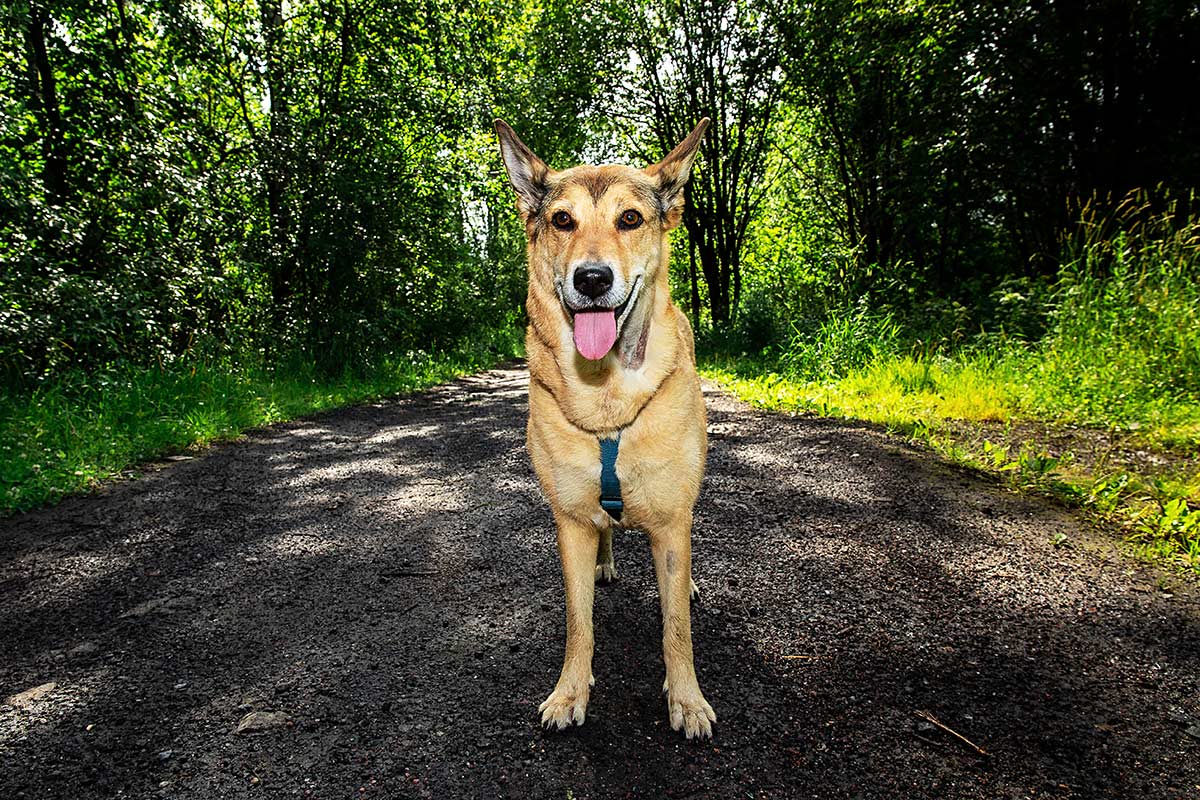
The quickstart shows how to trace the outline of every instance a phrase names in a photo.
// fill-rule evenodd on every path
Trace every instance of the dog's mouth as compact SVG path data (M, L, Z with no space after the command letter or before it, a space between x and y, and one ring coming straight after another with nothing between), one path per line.
M563 296L561 282L558 287L560 300L564 308L572 319L574 342L579 353L589 360L601 360L610 352L635 305L642 285L642 276L638 275L625 299L615 306L606 308L593 306L581 308L572 308Z

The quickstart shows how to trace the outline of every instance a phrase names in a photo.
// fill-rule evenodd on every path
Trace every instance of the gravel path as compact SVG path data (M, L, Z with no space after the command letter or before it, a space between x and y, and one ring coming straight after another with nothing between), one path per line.
M714 742L689 745L665 723L656 591L647 544L638 533L617 536L618 583L597 591L595 688L584 727L556 735L539 731L536 711L560 668L563 608L553 526L523 449L526 373L517 367L491 371L407 399L352 408L262 430L202 455L150 468L146 477L0 523L0 798L432 797L1200 798L1200 713L1200 608L1191 589L1172 597L1158 590L1155 575L1116 556L1076 518L1040 500L1019 497L867 426L754 412L708 386L712 449L695 531L695 570L704 600L693 612L698 672L719 720ZM984 756L914 713L923 710L985 750Z

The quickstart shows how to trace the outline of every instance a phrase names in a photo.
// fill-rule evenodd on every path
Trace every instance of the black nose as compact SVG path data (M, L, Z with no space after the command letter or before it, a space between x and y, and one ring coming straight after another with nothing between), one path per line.
M573 280L574 287L582 294L592 299L598 298L611 288L613 281L613 273L610 267L600 264L585 264L575 269Z

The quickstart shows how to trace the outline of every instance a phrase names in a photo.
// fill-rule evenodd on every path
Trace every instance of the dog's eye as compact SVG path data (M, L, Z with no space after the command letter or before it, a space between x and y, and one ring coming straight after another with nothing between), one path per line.
M551 220L554 225L561 230L570 230L574 227L574 222L570 214L564 211L558 211L552 215Z
M623 212L619 219L619 227L628 230L636 228L642 223L643 219L642 215L636 210L631 209Z

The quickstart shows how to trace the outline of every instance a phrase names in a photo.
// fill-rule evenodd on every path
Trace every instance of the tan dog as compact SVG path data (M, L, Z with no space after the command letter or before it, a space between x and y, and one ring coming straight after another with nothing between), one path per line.
M710 120L706 118L661 162L641 170L618 165L580 166L560 172L551 171L502 120L495 121L503 158L527 229L529 270L527 352L530 376L527 448L557 524L567 606L567 635L564 662L556 688L540 706L544 726L562 729L584 721L592 678L594 581L614 578L612 535L614 526L643 529L649 536L661 602L668 710L671 726L690 737L710 737L715 714L699 689L694 666L690 624L692 511L699 492L707 448L705 409L695 367L693 333L685 316L670 301L668 232L681 222L684 190L695 154ZM614 519L601 505L601 439L618 441L615 469L623 508Z

